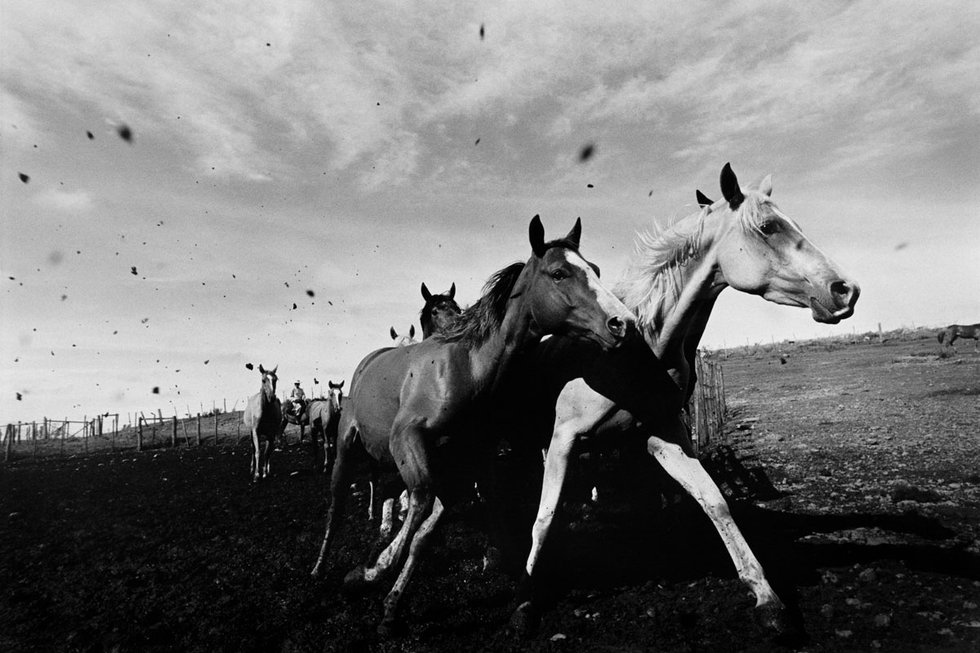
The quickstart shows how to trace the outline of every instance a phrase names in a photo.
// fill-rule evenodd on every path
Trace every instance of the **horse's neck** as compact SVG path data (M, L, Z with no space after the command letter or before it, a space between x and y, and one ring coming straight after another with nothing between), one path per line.
M529 308L525 303L526 292L522 292L511 301L499 328L490 335L486 340L470 350L469 355L473 380L479 393L492 392L498 387L517 354L541 337L532 326L532 320Z
M651 349L665 365L674 381L683 389L687 389L690 378L690 365L718 295L728 285L718 276L714 246L715 231L706 229L702 242L702 254L676 269L665 269L659 274L677 274L677 294L667 293L658 311L643 326L644 335Z

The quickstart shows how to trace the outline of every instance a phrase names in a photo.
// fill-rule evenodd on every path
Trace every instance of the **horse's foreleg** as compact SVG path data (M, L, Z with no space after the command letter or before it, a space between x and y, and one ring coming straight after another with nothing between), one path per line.
M261 462L261 443L258 436L257 427L252 427L252 436L253 452L251 468L252 483L259 482L262 460Z
M431 505L431 511L429 515L420 525L411 540L407 558L403 567L391 590L384 601L385 612L381 623L378 628L380 635L388 635L396 622L399 602L412 575L418 563L419 557L429 537L437 525L443 512L443 505L438 497L426 498L419 500ZM423 505L423 511L428 510L428 505ZM413 500L419 491L413 492Z
M732 518L728 505L719 489L698 460L685 454L681 446L666 442L657 437L650 437L647 442L648 450L657 460L668 474L673 478L698 502L718 532L736 568L738 576L752 591L756 598L756 607L764 617L765 625L780 631L787 629L784 605L770 585L760 564Z
M338 445L338 455L332 471L329 502L326 519L325 533L315 565L311 573L312 577L319 577L330 544L343 522L343 517L350 483L354 475L355 468L347 462L350 445L354 440L356 429L352 427L349 435Z

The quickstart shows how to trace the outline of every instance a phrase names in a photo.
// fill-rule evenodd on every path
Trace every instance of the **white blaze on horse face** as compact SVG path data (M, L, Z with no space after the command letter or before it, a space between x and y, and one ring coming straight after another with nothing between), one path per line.
M625 334L627 325L635 324L636 319L632 312L608 289L601 282L593 267L579 254L571 250L563 250L562 254L567 264L583 275L589 293L599 308L602 324L576 325L580 328L584 327L589 332L593 334L604 344L615 344ZM615 319L621 327L621 331L612 334L609 324L611 319ZM573 306L573 312L579 307Z

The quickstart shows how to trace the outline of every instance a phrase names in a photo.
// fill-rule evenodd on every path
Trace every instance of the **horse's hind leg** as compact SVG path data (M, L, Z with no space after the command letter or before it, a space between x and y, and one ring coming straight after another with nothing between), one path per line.
M697 459L686 455L681 447L652 436L648 441L648 450L657 460L668 474L678 482L700 505L718 532L736 568L739 578L750 587L756 598L756 608L765 626L782 633L793 629L788 623L785 606L770 585L760 564L732 518L728 505L717 486Z
M331 543L343 522L344 512L346 505L348 489L355 470L349 459L351 453L350 449L355 440L356 432L356 426L351 426L345 437L339 438L337 450L337 458L333 467L331 478L329 504L327 511L325 533L316 562L311 574L315 578L320 576L325 558Z
M407 585L418 563L419 557L429 537L437 525L444 509L442 503L438 497L426 498L421 500L431 504L431 512L419 527L411 541L407 559L399 575L384 602L385 612L381 623L378 628L379 634L386 636L392 631L396 622L399 603ZM417 490L411 494L410 504L416 496Z

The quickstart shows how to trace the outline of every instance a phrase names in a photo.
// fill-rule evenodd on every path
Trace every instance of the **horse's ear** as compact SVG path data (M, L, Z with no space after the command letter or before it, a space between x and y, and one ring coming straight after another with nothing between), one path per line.
M703 207L712 205L714 202L700 191L701 190L696 190L696 195L697 201L699 206Z
M567 240L574 244L574 248L578 249L579 247L581 235L581 219L580 217L576 219L576 222L571 231L567 234L566 239Z
M345 382L345 380L343 380L337 384L337 386L338 389L343 387Z
M259 371L264 375L266 372L262 364L260 364L259 367Z
M448 296L450 299L454 299L455 291L456 293L455 283L453 282L449 291Z
M736 175L731 168L730 163L726 163L722 170L720 180L722 193L732 210L736 210L744 200L744 196L741 191Z
M397 338L397 334L393 327L394 326L390 327L390 336L392 340L398 339Z
M532 219L529 226L529 239L534 255L538 257L542 257L545 251L544 240L544 228L541 222L539 215L535 215Z
M424 281L421 285L421 293L423 298L427 303L431 299L432 295L428 289Z
M409 336L410 338L414 338L416 333L415 328L413 323L410 327Z
M274 367L270 372L273 376L275 376L278 368L278 365Z
M772 190L772 176L773 175L769 174L761 181L758 188L759 192L767 196L771 196Z

